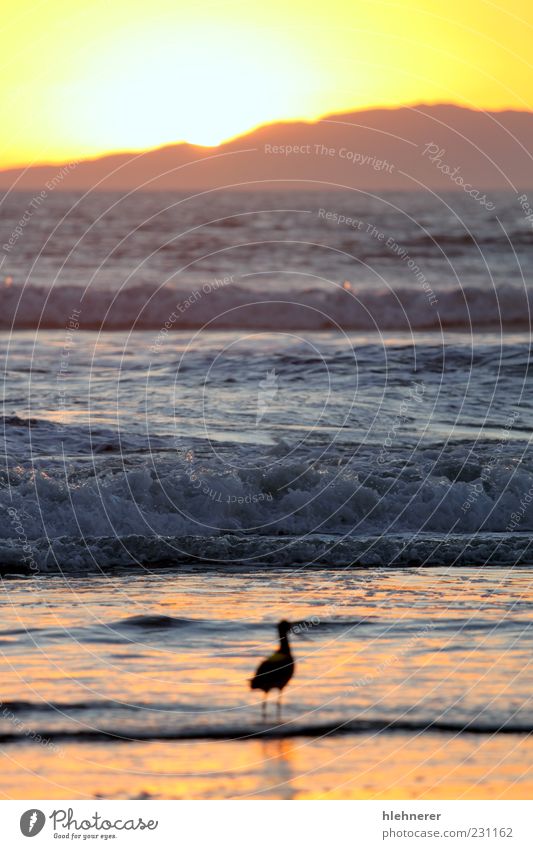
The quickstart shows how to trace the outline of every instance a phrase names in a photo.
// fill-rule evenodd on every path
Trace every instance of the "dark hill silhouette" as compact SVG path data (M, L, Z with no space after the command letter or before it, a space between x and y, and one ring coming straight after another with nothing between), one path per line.
M533 113L516 111L486 113L446 104L385 109L375 109L330 116L314 123L288 122L265 125L215 148L206 148L180 143L138 153L120 153L82 161L63 174L61 164L0 171L0 187L32 191L40 190L55 179L55 190L127 190L141 188L148 190L202 190L228 186L251 189L266 188L279 189L288 187L306 189L345 187L372 191L415 189L425 186L439 191L461 189L458 181L461 177L474 189L523 189L533 186Z

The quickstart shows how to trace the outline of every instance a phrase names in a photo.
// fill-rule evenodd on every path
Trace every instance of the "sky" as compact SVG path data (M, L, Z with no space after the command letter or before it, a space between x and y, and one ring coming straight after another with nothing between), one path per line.
M529 60L533 35L533 6L529 0L446 0L403 0L394 3L377 0L270 0L264 3L247 0L29 0L21 4L2 0L0 72L0 168L44 162L66 162L116 151L138 150L181 141L212 146L261 124L277 120L316 119L323 115L377 106L451 102L479 109L533 109L532 65Z

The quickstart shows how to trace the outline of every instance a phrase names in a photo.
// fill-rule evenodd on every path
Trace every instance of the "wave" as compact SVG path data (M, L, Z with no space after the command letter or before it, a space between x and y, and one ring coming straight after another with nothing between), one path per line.
M280 739L304 737L312 738L362 734L401 733L417 734L429 732L445 734L504 735L530 735L533 731L533 725L506 721L500 723L458 722L437 720L428 722L401 720L376 719L367 721L353 720L341 722L329 721L321 723L286 723L271 727L252 725L240 725L215 727L198 725L194 727L166 731L162 729L147 730L137 729L126 735L124 729L40 730L39 735L48 743L111 743L208 740L217 741L243 741L259 739ZM14 744L27 739L26 735L7 732L0 734L0 744Z
M64 713L89 711L98 710L116 710L117 706L122 710L130 710L149 709L150 705L130 705L104 700L89 702L32 702L15 700L17 701L4 701L0 703L0 707L4 714L9 713L19 714L32 713ZM179 707L176 704L174 711ZM163 710L158 706L157 710ZM170 706L167 710L171 710Z
M528 328L531 323L531 295L526 288L515 285L476 287L439 288L434 282L421 279L409 288L361 287L344 288L340 283L327 288L287 291L248 289L230 282L215 289L212 282L186 293L167 286L156 288L146 285L129 286L118 292L92 288L83 294L81 287L65 286L48 289L37 285L3 287L0 291L0 329L49 329L120 330L154 330L152 348L156 352L167 333L176 330L194 330L208 325L211 330L236 329L289 330L328 330L341 328L346 331L398 330L447 328L458 329Z
M137 570L201 566L207 568L251 569L264 567L287 568L359 568L452 567L476 567L529 565L533 560L533 548L530 534L439 535L387 534L373 536L343 537L332 535L283 536L235 535L224 534L217 537L149 537L134 535L118 537L65 537L55 540L40 539L32 543L32 558L30 562L18 545L8 541L0 544L0 573L7 579L31 577L37 579L43 573L94 574L118 569Z
M530 247L532 242L530 230L521 228L510 228L504 232L498 233L493 231L479 232L464 232L436 231L413 238L405 246L407 251L418 251L420 247L430 248L433 254L439 255L441 246L463 248L461 247L483 246L485 252L491 249L498 251L508 251L511 244L515 247L521 246Z
M379 445L339 447L319 460L312 446L299 456L287 457L283 446L270 446L265 466L265 448L254 445L244 446L237 464L227 465L223 458L204 452L200 441L194 451L166 450L100 459L89 453L94 436L82 427L67 428L63 438L90 455L65 471L61 458L47 457L40 463L27 461L27 422L11 416L3 421L10 467L0 475L0 571L5 575L63 571L84 573L116 568L165 567L200 564L237 567L274 566L397 566L510 564L531 562L531 532L533 525L533 461L521 442L464 441L441 448L423 442L407 456L399 447L383 457ZM34 422L31 426L33 452L42 434L44 445L56 445L55 424ZM131 437L131 450L139 450L139 441ZM144 619L130 626L147 627Z
M115 628L133 628L143 630L149 630L172 629L185 627L198 624L199 620L180 618L157 614L145 614L130 617L113 623L108 627Z

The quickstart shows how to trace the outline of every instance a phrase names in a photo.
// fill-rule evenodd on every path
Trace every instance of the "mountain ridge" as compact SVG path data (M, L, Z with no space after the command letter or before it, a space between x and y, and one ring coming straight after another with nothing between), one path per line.
M517 110L482 111L452 104L420 104L414 106L382 107L331 114L314 121L282 121L261 125L215 147L207 147L180 142L140 151L118 151L69 163L43 164L0 170L0 188L29 191L40 189L82 191L93 190L126 191L135 190L276 189L287 188L314 189L322 187L370 190L462 189L450 176L453 169L471 186L481 189L511 189L516 191L533 186L533 113Z

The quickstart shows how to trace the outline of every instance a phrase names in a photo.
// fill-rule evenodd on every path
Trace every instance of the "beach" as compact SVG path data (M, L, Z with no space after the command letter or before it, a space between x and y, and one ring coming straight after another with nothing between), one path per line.
M423 799L528 798L531 793L531 586L529 569L312 569L223 573L217 568L205 570L47 579L45 602L32 589L32 578L5 581L1 632L3 696L0 717L3 798L386 798ZM292 640L297 672L285 695L282 716L278 719L273 698L266 721L262 721L259 695L249 690L248 681L259 659L275 645L275 620L281 615L304 621Z
M4 798L380 798L384 799L525 798L531 795L531 534L533 527L532 405L529 397L530 337L516 266L531 259L531 241L511 195L500 195L498 212L514 239L507 251L491 211L459 200L464 217L452 225L439 200L407 194L378 198L289 193L218 194L206 215L205 202L172 194L135 197L54 195L38 208L1 289L6 379L2 422L6 461L0 482L2 595L0 725L3 765L0 792ZM259 695L248 686L259 662L277 647L276 623L283 618L299 623L290 636L297 666L279 720L273 702L263 722ZM29 199L11 196L13 221ZM59 220L52 239L39 240ZM183 230L179 245L169 237Z

